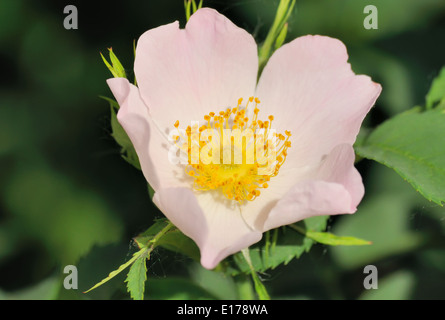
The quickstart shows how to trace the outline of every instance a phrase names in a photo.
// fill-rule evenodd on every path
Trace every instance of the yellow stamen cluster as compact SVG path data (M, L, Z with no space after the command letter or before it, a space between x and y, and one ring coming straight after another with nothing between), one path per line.
M185 170L186 174L194 179L193 186L195 190L203 191L220 189L228 199L240 202L247 200L252 201L261 194L260 189L267 188L271 177L276 176L286 159L287 149L292 146L289 139L291 135L290 131L285 131L285 135L276 133L271 129L274 118L271 114L266 121L258 120L260 99L250 97L245 107L242 106L243 99L239 98L237 107L216 113L212 112L204 116L205 125L186 128L185 135L174 136L174 142L188 157L188 163ZM273 155L272 171L262 171L270 162L266 165L263 161L259 161L258 153L252 153L261 149L266 157ZM208 144L215 146L219 152L214 155L214 149L207 152L214 161L209 162L197 157L204 149L208 148ZM227 140L227 128L232 132L237 129L241 132L253 132L252 136L243 136L237 140L233 135ZM201 141L203 132L208 129L218 134L223 139L217 139L212 136L207 137L207 141ZM242 153L242 161L235 161L234 152ZM179 121L175 121L174 127L179 128ZM257 139L260 131L263 139ZM247 113L251 113L251 121ZM182 144L178 143L182 137ZM223 141L230 141L224 145Z

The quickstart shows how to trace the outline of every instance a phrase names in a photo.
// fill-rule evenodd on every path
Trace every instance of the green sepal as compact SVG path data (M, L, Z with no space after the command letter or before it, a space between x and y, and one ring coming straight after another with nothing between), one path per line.
M126 74L124 69L121 63L113 51L112 48L108 48L109 52L109 57L111 61L111 65L104 57L101 52L100 54L101 56L103 61L112 74L115 78L126 78Z
M287 35L288 29L288 23L286 22L280 32L276 39L275 44L274 50L276 50L282 46L285 41Z
M372 242L365 240L349 236L338 236L328 232L318 232L305 229L297 225L289 225L289 227L295 230L305 236L319 243L332 246L357 246L368 245L372 244Z
M187 21L190 19L191 15L195 13L197 10L201 9L203 4L203 0L200 0L199 4L197 5L195 0L184 0L184 6L185 10L186 20Z
M141 170L140 163L137 154L131 141L127 134L123 128L120 124L117 119L117 113L119 109L118 103L114 100L103 96L99 97L105 100L110 103L111 125L111 134L117 143L121 148L120 152L122 157L129 163L137 169Z

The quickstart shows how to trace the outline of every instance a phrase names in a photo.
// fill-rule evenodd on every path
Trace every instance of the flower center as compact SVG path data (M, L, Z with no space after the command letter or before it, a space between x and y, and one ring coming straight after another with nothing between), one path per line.
M260 189L267 188L270 178L277 175L287 156L287 149L292 146L289 140L291 135L290 131L285 131L285 135L276 133L271 127L274 118L271 114L266 121L258 120L260 99L250 96L245 107L241 106L243 99L239 98L237 108L229 108L218 113L212 112L204 116L205 124L200 126L198 122L193 123L184 130L173 136L175 144L187 159L187 164L185 170L186 174L194 179L193 188L200 191L215 190L220 190L228 199L240 202L247 200L252 201L260 195ZM174 127L178 129L180 121L176 121Z

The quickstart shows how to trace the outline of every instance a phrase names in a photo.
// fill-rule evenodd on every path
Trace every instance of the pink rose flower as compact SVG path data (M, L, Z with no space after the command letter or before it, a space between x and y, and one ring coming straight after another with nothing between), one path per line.
M138 41L134 68L138 88L123 78L114 78L107 81L120 106L118 120L128 134L138 155L144 176L155 191L153 201L168 219L199 246L201 254L201 265L211 270L224 258L260 241L263 232L313 216L354 213L364 194L361 176L354 167L355 154L352 146L365 116L374 104L381 91L381 86L375 83L367 76L354 74L349 64L346 48L341 41L323 36L306 36L298 38L278 49L269 60L257 84L258 63L257 46L252 36L212 9L199 9L182 30L176 22L146 31ZM271 175L258 175L247 167L215 165L211 168L172 163L167 156L172 143L165 137L180 124L186 125L206 118L208 127L217 128L220 121L228 129L235 124L257 128L268 126L259 120L260 115L271 116L268 125L284 135L278 135L280 160L276 170ZM238 100L243 97L246 102L251 97L258 97L247 108ZM219 111L223 111L220 117L230 117L227 123L219 117Z

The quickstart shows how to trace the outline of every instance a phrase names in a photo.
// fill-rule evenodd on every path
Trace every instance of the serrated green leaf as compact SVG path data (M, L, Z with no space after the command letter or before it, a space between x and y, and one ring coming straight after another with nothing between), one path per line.
M168 220L164 219L155 222L143 235L134 239L138 246L139 246L140 250L133 255L132 259L122 265L116 270L111 272L107 277L85 292L86 293L98 287L107 282L113 278L129 266L136 262L138 258L139 259L143 259L145 263L145 259L149 259L151 253L159 244L159 240L170 230L174 227ZM134 280L131 276L131 290L134 290L134 295L138 298L140 298L141 291L134 287L137 285L136 280L137 276L135 275ZM132 274L140 273L141 272L138 268L142 266L136 266Z
M437 107L442 108L445 104L445 67L443 67L440 73L433 81L430 89L427 95L426 96L426 108L428 109L432 109L437 102L440 105Z
M158 245L159 246L174 252L180 253L191 258L196 261L200 261L200 253L198 248L193 240L183 234L178 228L169 232L159 240Z
M106 283L124 270L128 267L139 258L143 255L147 253L147 248L142 248L142 249L135 253L131 259L125 263L123 264L117 269L109 273L109 275L104 279L83 293L87 293Z
M282 264L286 265L295 258L299 258L304 252L308 252L315 242L311 239L300 234L286 227L272 231L272 238L269 244L264 240L250 248L250 256L253 267L258 272L263 272L269 269L273 269ZM306 219L298 224L303 228L315 231L321 231L325 230L329 216L320 216ZM241 253L237 253L233 257L238 270L232 269L227 271L233 275L241 273L248 274L250 270ZM275 242L273 238L277 238Z
M372 132L363 144L356 147L356 151L360 156L377 161L393 169L406 180L427 199L441 205L445 198L445 113L440 110L432 110L423 113L413 112L404 113L388 120Z
M189 238L183 234L180 230L175 227L172 227L159 238L156 243L156 246L159 246L171 251L175 252L180 253L193 259L199 262L200 255L199 250L194 241ZM137 246L142 247L151 245L154 237L171 224L167 219L159 219L148 229L143 233L133 240L139 245Z
M133 300L144 300L145 283L147 279L147 268L146 266L147 252L140 256L131 266L126 279L125 282L127 282L127 289L130 295Z

